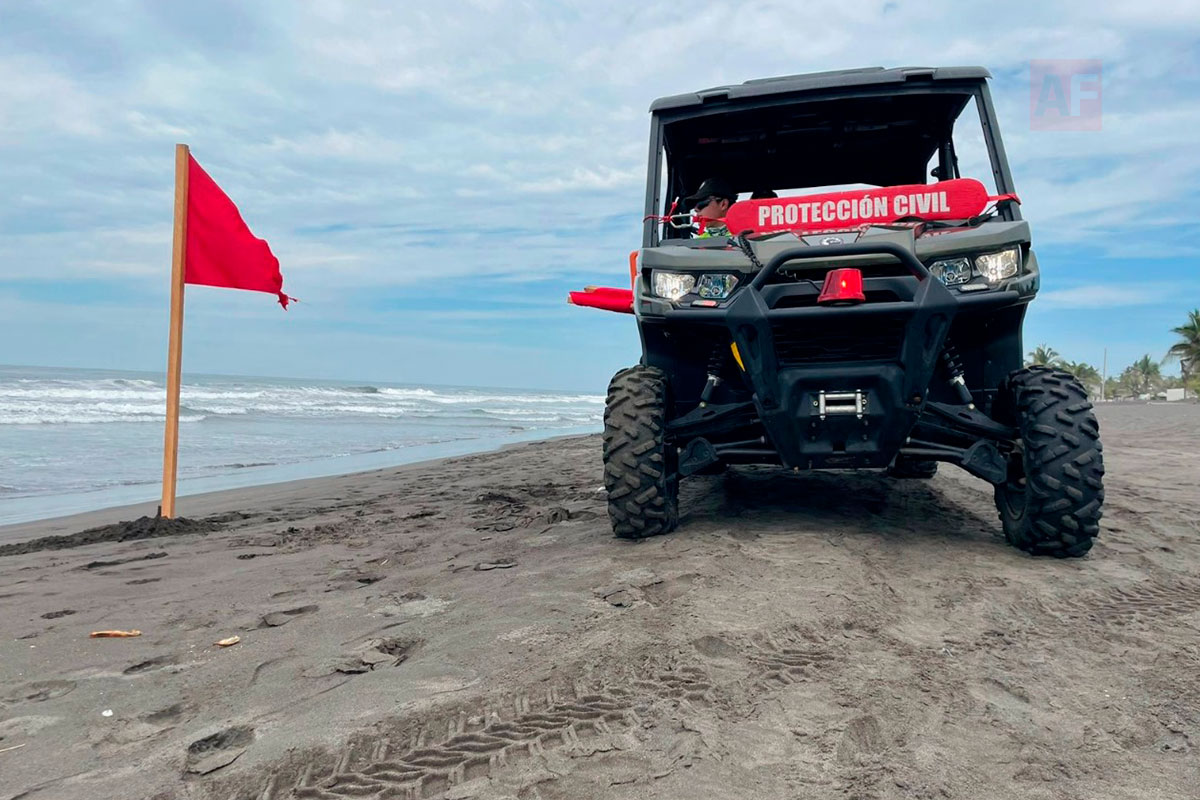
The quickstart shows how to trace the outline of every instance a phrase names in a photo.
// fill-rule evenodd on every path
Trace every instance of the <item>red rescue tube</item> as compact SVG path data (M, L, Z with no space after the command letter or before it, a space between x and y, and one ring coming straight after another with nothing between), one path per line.
M779 198L740 201L730 207L724 220L732 233L818 230L855 227L865 224L884 224L908 217L930 220L968 219L983 212L989 202L1007 198L989 196L983 184L973 178L960 178L929 184L917 184Z
M568 296L568 304L596 308L621 313L633 313L633 292L628 289L605 287L590 287L584 291L570 292Z

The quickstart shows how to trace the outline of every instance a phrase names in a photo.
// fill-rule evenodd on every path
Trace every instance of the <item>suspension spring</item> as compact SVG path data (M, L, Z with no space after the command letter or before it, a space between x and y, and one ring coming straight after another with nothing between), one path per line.
M721 382L720 376L725 365L727 354L726 348L719 344L713 347L707 363L707 379L700 396L700 403L702 407L707 405L715 389Z
M973 398L966 384L961 359L956 348L948 337L941 353L941 360L949 376L949 383L957 395L961 403L973 407Z
M718 344L713 347L707 363L707 374L719 376L725 365L729 354L729 350L727 345Z
M947 339L943 350L941 354L943 362L951 378L961 378L964 374L959 353L951 340Z

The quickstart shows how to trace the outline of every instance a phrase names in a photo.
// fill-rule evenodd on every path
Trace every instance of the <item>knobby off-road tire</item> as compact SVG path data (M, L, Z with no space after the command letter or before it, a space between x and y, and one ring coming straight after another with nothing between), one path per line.
M886 472L889 477L901 479L932 479L936 473L938 468L938 462L932 460L908 458L903 456L898 456L894 463Z
M616 373L609 385L604 418L603 454L605 484L608 494L608 510L614 533L619 538L636 539L670 532L678 525L678 479L675 467L675 451L666 442L667 381L664 372L654 367L636 366Z
M1104 471L1098 424L1085 390L1072 375L1043 366L1033 366L1011 373L998 398L998 416L1015 425L1020 432L1019 448L1010 460L1008 480L995 488L995 499L1008 543L1032 554L1075 558L1088 553L1098 532L1104 494L1102 482Z

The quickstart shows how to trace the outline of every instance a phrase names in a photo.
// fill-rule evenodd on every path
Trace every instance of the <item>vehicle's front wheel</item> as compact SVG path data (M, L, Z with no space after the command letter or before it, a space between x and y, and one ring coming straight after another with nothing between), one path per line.
M1098 532L1104 495L1102 481L1104 470L1098 424L1085 390L1072 375L1043 366L1033 366L1011 373L998 398L998 415L1017 427L1019 435L1018 447L1010 458L1007 482L996 486L995 499L1008 543L1033 554L1075 558L1088 553Z
M665 374L657 368L639 365L617 373L610 382L604 417L603 456L609 515L615 535L622 538L637 539L670 532L678 525L678 481L675 452L666 440L667 382Z

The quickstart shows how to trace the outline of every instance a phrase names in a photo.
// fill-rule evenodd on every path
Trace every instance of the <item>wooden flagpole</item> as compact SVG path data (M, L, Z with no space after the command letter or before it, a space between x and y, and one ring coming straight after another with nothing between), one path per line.
M187 208L189 163L189 147L185 144L177 144L175 154L174 224L167 376L167 395L162 494L160 516L172 519L175 515L179 409L184 303Z

